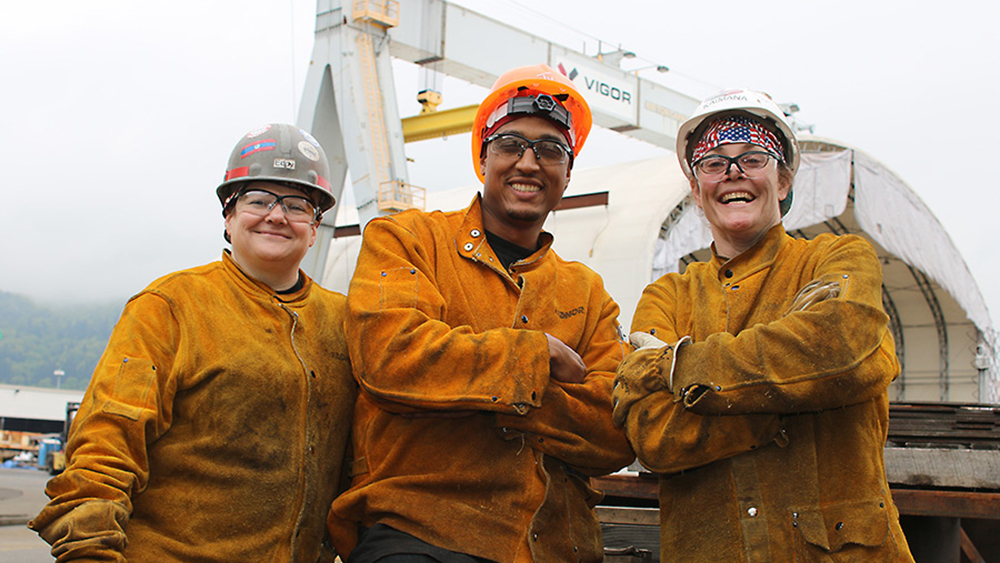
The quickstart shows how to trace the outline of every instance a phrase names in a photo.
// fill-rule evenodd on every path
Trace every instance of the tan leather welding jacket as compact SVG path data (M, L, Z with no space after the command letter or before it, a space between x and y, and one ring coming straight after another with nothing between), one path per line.
M409 211L369 222L348 297L347 333L355 375L361 385L354 428L355 454L352 488L335 501L329 522L336 547L342 551L354 547L354 527L384 523L439 547L501 562L602 561L601 535L592 508L600 496L589 488L587 476L606 474L629 464L634 456L622 432L613 427L610 416L610 392L614 372L625 351L617 324L618 307L604 290L600 277L582 264L564 261L551 250L552 235L543 232L538 250L506 271L486 242L478 195L467 210L447 213ZM548 332L578 352L588 367L583 384L563 384L549 377Z
M634 352L622 369L657 369L667 377L673 368L673 390L656 391L633 405L627 419L627 433L642 464L660 475L661 543L663 561L774 562L811 561L912 561L886 481L883 453L888 423L888 386L900 371L886 314L882 310L881 266L871 245L860 237L823 235L811 240L792 239L779 224L752 248L728 262L716 255L710 262L690 264L684 274L667 274L645 289L634 317L632 330L650 332L669 344L690 336L670 360L654 349ZM840 294L798 311L789 310L797 293L813 279L836 285Z
M320 557L328 509L337 490L356 392L342 331L346 297L326 290L305 277L302 289L282 297L242 272L227 252L222 261L164 276L127 303L93 376L68 439L68 470L51 480L46 491L52 500L30 525L52 544L59 561L254 561L314 563Z

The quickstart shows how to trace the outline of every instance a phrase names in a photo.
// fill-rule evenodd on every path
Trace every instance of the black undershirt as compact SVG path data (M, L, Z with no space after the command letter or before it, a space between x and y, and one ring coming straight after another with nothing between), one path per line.
M493 233L486 231L486 237L489 244L505 269L509 271L511 266L519 260L526 258L535 252L535 249L529 249L515 244Z
M278 291L274 292L279 295L286 295L294 293L300 290L304 285L304 280L299 272L296 283L288 289Z

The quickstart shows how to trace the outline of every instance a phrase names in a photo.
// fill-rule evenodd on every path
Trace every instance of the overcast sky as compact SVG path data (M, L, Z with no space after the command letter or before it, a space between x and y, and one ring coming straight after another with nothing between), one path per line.
M51 0L0 4L0 112L6 129L0 139L0 184L7 209L0 224L0 290L26 294L39 302L122 301L162 274L217 259L223 247L222 220L214 191L222 176L229 151L243 132L265 122L295 122L312 47L315 4L312 0L170 1L112 0ZM991 164L998 150L995 102L1000 99L1000 55L994 27L1000 16L999 4L985 0L944 3L881 1L680 2L556 0L459 0L458 4L593 56L600 40L607 50L619 46L640 55L631 65L664 64L672 70L663 75L648 70L642 74L700 99L725 86L744 85L767 91L779 101L799 104L798 121L815 125L815 133L854 145L885 164L907 182L934 212L970 267L995 319L1000 308L1000 257L992 207L998 191ZM410 182L433 190L475 184L466 136L408 146ZM662 150L605 131L595 135L577 163L577 169L665 154ZM397 86L401 116L417 114L418 71L400 64ZM484 91L443 82L444 108L477 102ZM503 49L484 37L483 49Z

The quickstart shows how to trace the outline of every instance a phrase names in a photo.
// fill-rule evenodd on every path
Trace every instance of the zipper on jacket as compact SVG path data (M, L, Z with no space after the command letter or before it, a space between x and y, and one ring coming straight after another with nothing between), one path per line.
M305 431L303 458L306 462L303 466L302 472L303 476L302 485L302 500L299 510L299 514L290 539L290 560L295 562L297 555L297 539L301 531L309 503L309 485L310 475L308 470L304 469L308 465L309 457L309 449L313 447L312 443L313 439L310 422L312 418L310 411L312 407L312 384L310 380L309 368L298 350L295 335L298 318L298 313L290 309L276 297L273 301L291 317L292 325L289 334L293 350L303 369L306 394L306 412L304 417Z

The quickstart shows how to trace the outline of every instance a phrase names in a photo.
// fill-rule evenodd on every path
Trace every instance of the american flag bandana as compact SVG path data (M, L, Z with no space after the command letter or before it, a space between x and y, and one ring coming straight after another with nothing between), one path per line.
M696 146L691 157L691 162L695 163L709 151L723 144L742 143L754 144L763 148L777 159L784 163L782 144L775 134L761 125L758 120L742 115L730 115L716 120L707 129Z

